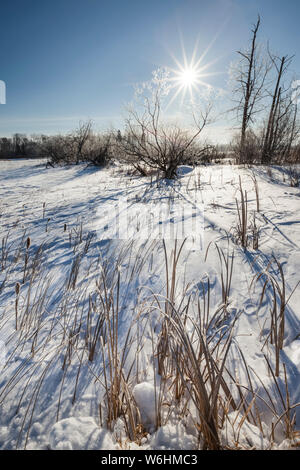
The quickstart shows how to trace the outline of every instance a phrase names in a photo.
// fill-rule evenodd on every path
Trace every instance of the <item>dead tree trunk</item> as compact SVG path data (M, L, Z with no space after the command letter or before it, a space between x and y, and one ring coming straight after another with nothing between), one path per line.
M245 89L245 97L243 109L242 125L241 130L240 153L240 163L244 163L245 157L244 152L246 136L246 132L251 115L250 108L250 101L252 93L254 89L254 85L256 77L255 70L255 62L256 42L257 34L260 24L260 17L258 17L257 23L252 31L253 35L252 38L250 54L244 54L239 51L239 52L249 63L248 67L247 80L244 85Z
M264 140L261 161L262 164L270 164L272 157L272 147L274 135L277 123L276 116L280 101L281 95L281 86L280 86L283 74L287 66L290 61L287 56L283 56L280 61L280 65L279 69L276 65L277 73L277 78L275 88L272 97L272 101L268 119L267 124ZM273 58L272 60L275 65L275 59Z

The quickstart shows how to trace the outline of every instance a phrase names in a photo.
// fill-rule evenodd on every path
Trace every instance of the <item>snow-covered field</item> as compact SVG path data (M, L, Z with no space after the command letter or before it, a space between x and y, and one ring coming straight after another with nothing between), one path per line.
M46 169L43 160L0 161L0 236L2 243L0 255L0 449L195 449L203 445L203 423L199 411L201 398L195 370L202 375L209 403L215 403L218 439L222 448L297 448L299 444L300 408L295 406L300 400L300 289L298 285L300 268L300 187L291 187L287 168L241 168L231 165L215 165L183 169L175 182L157 181L155 177L133 177L120 167L97 169L83 165ZM241 197L239 182L247 193L249 245L245 250L238 239L237 228ZM190 339L189 345L181 349L184 339L177 324L182 325ZM189 363L188 347L193 347L195 363ZM260 207L258 213L254 177L258 185ZM213 382L219 389L216 399L210 386ZM208 360L203 350L211 352ZM258 248L255 239L258 231Z

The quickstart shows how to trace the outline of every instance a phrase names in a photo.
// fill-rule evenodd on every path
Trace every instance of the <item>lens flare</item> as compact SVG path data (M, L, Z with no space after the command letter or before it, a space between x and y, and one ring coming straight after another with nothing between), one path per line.
M203 90L211 89L214 88L207 80L209 76L217 75L221 72L210 72L209 69L214 63L218 61L218 57L209 62L204 63L205 57L212 46L216 38L214 38L205 50L200 54L198 53L199 43L199 39L196 41L190 61L188 60L182 38L181 39L182 54L183 58L181 62L169 51L170 55L178 68L173 68L169 67L170 76L169 80L171 88L175 90L167 106L167 109L171 105L178 96L181 95L181 105L185 99L187 93L188 94L190 103L194 103L196 95L200 95Z

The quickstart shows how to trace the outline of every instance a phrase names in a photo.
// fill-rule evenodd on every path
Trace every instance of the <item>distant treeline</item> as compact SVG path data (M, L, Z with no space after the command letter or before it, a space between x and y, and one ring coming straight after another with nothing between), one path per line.
M0 137L0 159L11 158L40 158L48 156L43 154L43 148L44 144L48 137L44 135L35 135L28 137L26 134L16 133L10 138L8 137Z
M157 171L170 178L174 177L178 165L183 164L197 165L197 164L222 161L225 157L229 156L230 146L224 146L213 145L206 142L197 142L188 132L176 127L167 130L159 128L149 129L143 127L141 132L140 126L129 126L122 134L120 130L98 133L93 130L91 120L79 124L78 128L69 133L49 136L45 135L33 135L29 137L24 134L16 133L10 138L4 137L0 138L0 158L47 158L47 163L52 166L60 164L77 164L81 162L87 162L99 166L103 166L116 161L130 166L138 173L144 176L153 171Z

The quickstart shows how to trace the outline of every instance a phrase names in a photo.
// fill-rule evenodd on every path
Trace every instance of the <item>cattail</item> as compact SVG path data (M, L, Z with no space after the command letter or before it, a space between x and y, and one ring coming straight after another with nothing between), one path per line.
M26 249L25 253L24 268L23 281L23 285L25 282L26 274L28 262L28 251L30 247L31 243L31 240L29 236L26 241Z
M65 222L64 227L64 232L66 232L67 228L67 224Z
M15 302L15 325L17 331L18 325L18 305L20 289L20 284L18 281L15 286L16 299Z
M45 216L45 208L46 204L47 203L43 202L43 219Z
M45 230L47 233L48 229L48 224L51 219L49 218L48 217Z
M15 286L15 291L17 296L19 296L20 290L20 284L18 281Z

